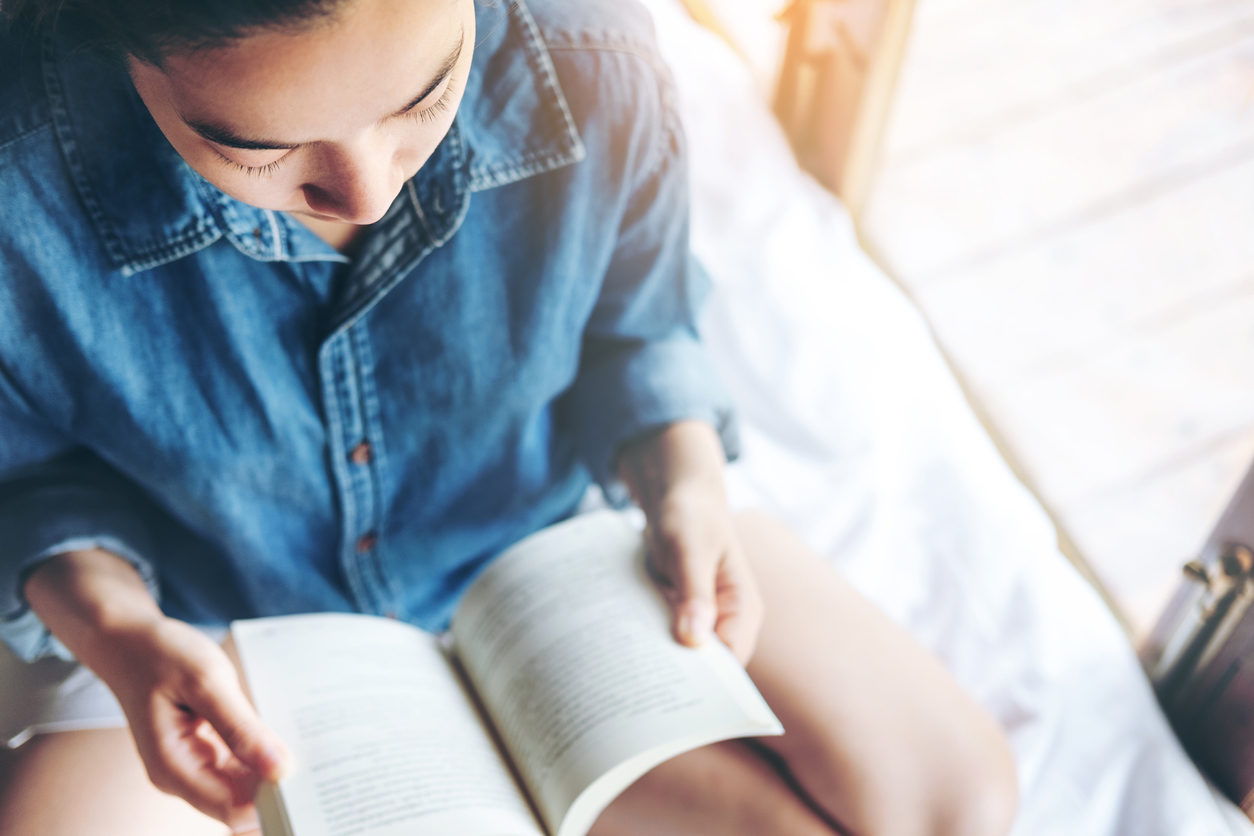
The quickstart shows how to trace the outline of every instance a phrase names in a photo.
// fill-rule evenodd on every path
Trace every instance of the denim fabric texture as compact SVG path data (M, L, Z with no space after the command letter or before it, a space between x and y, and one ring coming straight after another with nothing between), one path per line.
M531 0L478 4L478 43L465 97L447 137L348 259L288 216L234 201L193 172L160 135L120 64L79 45L69 30L40 40L0 34L0 637L25 659L64 652L21 598L23 574L54 553L96 544L137 565L169 615L206 626L235 618L309 611L355 611L390 615L436 631L445 627L459 595L487 561L512 542L571 513L594 480L621 501L612 463L623 442L674 420L696 418L718 427L729 457L735 454L734 420L698 339L695 316L708 283L688 251L686 150L647 14L624 0Z

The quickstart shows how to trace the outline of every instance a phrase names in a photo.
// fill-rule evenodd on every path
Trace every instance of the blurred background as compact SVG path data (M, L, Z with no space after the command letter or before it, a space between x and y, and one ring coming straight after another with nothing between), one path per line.
M839 0L809 5L830 19L810 31L804 50L812 59L832 45L856 59L834 70L817 58L792 86L819 86L819 105L843 79L860 73L870 92L859 118L871 126L851 140L856 168L846 181L811 158L810 169L837 182L856 218L864 247L921 307L976 409L1012 464L1055 517L1066 552L1103 588L1135 640L1146 634L1254 455L1254 0L923 0L895 5ZM706 8L756 67L767 95L777 88L789 14L781 0L745 0ZM813 117L814 92L799 94Z

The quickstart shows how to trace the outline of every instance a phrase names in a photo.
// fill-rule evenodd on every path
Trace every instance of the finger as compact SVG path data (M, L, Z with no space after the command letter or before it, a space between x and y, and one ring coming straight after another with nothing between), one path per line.
M742 664L747 664L755 649L762 622L763 609L756 583L745 561L737 559L734 552L720 564L717 586L718 617L714 631Z
M250 804L255 795L262 776L243 764L233 753L207 720L199 718L196 740L205 750L205 763L220 773L232 790L235 803L239 805Z
M181 798L205 814L229 824L244 813L229 780L215 767L213 750L195 731L199 722L166 701L153 708L149 729L135 731L135 740L152 782L158 789Z
M227 820L234 833L250 832L259 828L258 817L252 804L261 779L257 773L240 762L209 723L202 718L196 718L196 735L190 741L203 748L203 763L208 768L216 771L225 785L230 789L232 809Z
M231 832L232 836L263 836L259 819L254 809L254 811L242 816L236 821L228 822L231 828Z
M290 766L291 756L276 734L265 725L243 693L237 679L233 673L204 678L192 689L193 693L188 696L188 707L209 722L235 757L246 767L267 780L279 781Z
M234 803L241 808L249 807L256 795L260 781L258 774L246 767L232 756L228 761L219 767L221 773L232 790Z
M249 816L241 818L239 821L230 823L232 836L263 836L259 819L254 810Z
M721 641L727 646L742 665L747 664L755 649L760 629L760 619L742 605L738 591L720 595L720 608L714 631Z
M659 553L659 561L670 581L674 636L683 644L694 646L704 643L713 634L717 613L715 590L716 556L707 550L688 545L681 535L664 531L655 533L653 546Z

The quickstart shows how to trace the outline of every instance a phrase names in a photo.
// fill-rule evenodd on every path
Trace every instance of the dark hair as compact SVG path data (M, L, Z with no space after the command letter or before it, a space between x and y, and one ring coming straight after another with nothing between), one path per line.
M332 20L344 0L0 0L0 15L22 28L41 30L54 28L63 21L75 24L93 43L116 53L159 64L164 57L173 53L221 46L255 32L266 30L303 30Z

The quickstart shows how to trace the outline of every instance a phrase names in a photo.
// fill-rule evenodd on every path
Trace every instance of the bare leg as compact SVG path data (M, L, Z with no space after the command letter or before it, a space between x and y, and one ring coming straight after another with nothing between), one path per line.
M850 833L889 836L920 834L999 836L1011 827L1016 793L1013 760L1000 731L937 662L784 529L766 517L746 514L737 519L742 541L757 574L766 605L766 622L749 671L789 731L784 737L762 740L783 764L773 764L744 743L721 744L678 757L652 771L614 802L594 827L593 835L710 833L750 836L763 833L826 836L838 832L837 821ZM226 828L150 786L126 730L57 734L38 739L17 755L0 758L0 832L52 836L226 836Z
M159 792L149 782L126 730L60 733L37 738L17 753L0 753L0 833L59 836L227 836L227 827L202 815L180 800ZM834 832L794 794L777 772L745 743L728 743L696 750L658 767L634 785L598 822L591 836L662 836L701 833L789 834L793 836L830 836ZM255 830L239 836L260 836Z
M742 541L760 581L767 614L759 645L749 671L789 732L781 738L762 740L778 754L809 797L853 832L872 834L1004 834L1010 829L1018 799L1013 756L999 727L958 685L936 660L779 524L761 514L744 514L738 520Z
M227 836L228 827L204 816L182 800L162 793L150 784L127 729L57 733L37 737L16 753L4 753L0 760L0 833L54 836Z
M998 727L959 687L940 664L779 524L760 514L741 514L737 521L743 545L756 572L765 604L766 619L749 671L788 731L783 737L763 739L759 744L776 754L776 770L748 748L710 747L657 768L609 807L595 836L634 833L800 834L845 832L878 836L949 834L956 836L1001 836L1011 828L1018 789L1012 755ZM769 826L760 824L774 813L784 818Z
M730 742L698 749L675 758L653 769L614 801L600 817L588 836L689 836L709 833L723 836L777 834L792 836L834 836L837 832L797 795L777 770L747 743Z

